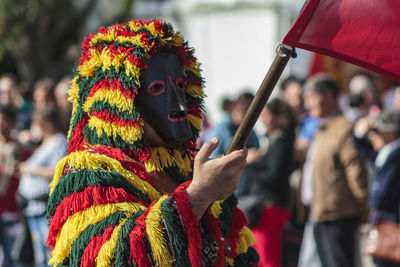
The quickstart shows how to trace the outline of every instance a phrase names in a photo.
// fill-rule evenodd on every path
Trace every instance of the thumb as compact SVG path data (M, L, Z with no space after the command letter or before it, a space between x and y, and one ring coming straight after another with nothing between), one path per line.
M214 137L214 138L204 144L201 148L196 157L197 160L201 162L205 162L205 161L209 160L209 157L212 153L217 147L219 143L219 141L217 137Z

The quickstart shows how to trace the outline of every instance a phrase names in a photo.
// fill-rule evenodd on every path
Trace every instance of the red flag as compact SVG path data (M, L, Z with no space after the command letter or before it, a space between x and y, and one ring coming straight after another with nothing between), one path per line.
M295 23L285 37L282 42L287 45L312 51L334 57L338 59L352 63L381 74L395 80L400 81L400 0L309 0L306 6L303 10Z

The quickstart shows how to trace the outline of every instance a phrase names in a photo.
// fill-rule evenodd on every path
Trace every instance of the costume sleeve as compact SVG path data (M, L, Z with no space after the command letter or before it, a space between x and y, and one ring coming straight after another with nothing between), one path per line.
M47 242L52 250L51 264L55 266L202 266L203 255L201 227L195 218L186 194L186 184L181 185L173 194L161 196L152 185L142 166L136 163L125 163L105 155L83 151L77 151L71 153L60 161L57 167L55 177L52 182L47 214L50 219L50 228ZM251 266L252 260L247 256L252 250L248 248L252 244L251 233L246 232L241 217L233 212L232 219L225 223L220 216L226 216L227 207L214 208L214 215L211 208L204 217L204 224L207 231L220 248L225 248L222 238L226 237L234 252L225 254L225 249L220 249L216 257L219 266ZM240 265L237 257L243 258L244 265Z

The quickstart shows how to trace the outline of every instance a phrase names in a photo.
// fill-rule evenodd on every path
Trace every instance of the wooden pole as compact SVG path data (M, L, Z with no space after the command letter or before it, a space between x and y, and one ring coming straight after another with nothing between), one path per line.
M258 90L245 115L243 120L239 126L229 146L225 152L225 154L228 154L243 147L249 136L262 110L269 98L275 86L288 62L291 57L296 57L295 49L291 47L288 47L282 44L278 44L277 50L277 54L274 60L265 77Z

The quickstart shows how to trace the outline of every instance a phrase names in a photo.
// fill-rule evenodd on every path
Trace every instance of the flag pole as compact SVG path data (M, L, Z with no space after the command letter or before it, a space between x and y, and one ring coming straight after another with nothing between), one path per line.
M275 58L263 80L257 92L235 134L231 141L229 146L225 152L225 154L228 154L243 147L249 136L262 110L269 98L275 86L288 62L291 57L296 58L296 52L294 47L290 47L283 44L279 43L276 50L276 54Z

